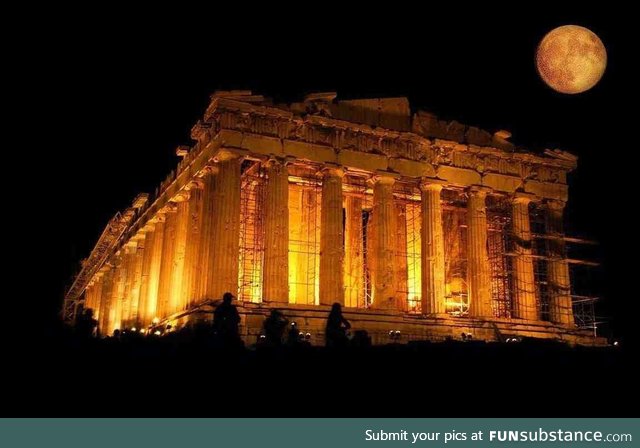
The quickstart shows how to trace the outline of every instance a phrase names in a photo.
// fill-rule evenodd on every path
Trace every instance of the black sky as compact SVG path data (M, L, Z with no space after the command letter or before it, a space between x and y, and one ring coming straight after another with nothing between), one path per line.
M604 265L598 288L604 298L599 311L613 318L612 329L619 335L630 335L634 325L627 311L638 299L633 282L635 242L628 238L633 227L629 214L635 199L637 168L623 158L635 149L630 117L621 106L632 102L632 72L626 72L632 53L625 22L630 13L582 8L567 12L519 5L518 11L478 8L471 10L455 4L447 11L430 11L429 4L388 9L372 4L353 12L305 3L299 14L273 19L277 5L264 5L259 12L247 4L242 11L207 11L194 8L187 15L164 11L87 11L83 19L62 18L49 24L42 36L34 70L43 77L31 113L51 126L46 144L36 145L37 172L50 199L36 212L49 223L51 250L44 253L41 295L46 311L55 309L78 261L87 256L110 216L127 206L138 191L151 192L176 164L175 146L190 143L189 130L204 110L214 89L244 88L283 101L295 100L312 91L337 91L340 98L407 96L413 109L428 109L445 118L493 130L507 129L513 132L513 140L534 149L559 147L580 156L578 169L570 178L569 226L571 233L599 240L601 244L595 254ZM588 93L572 96L555 93L538 80L533 61L536 44L548 30L563 24L579 24L597 33L607 47L609 63L603 80Z

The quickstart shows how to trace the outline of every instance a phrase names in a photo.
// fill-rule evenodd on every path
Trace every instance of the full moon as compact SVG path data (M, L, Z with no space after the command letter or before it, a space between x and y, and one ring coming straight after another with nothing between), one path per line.
M607 63L607 55L605 47L599 37L589 29L575 25L566 25L554 29L544 36L536 51L536 63L538 72L545 83L554 90L567 94L577 94L588 90L598 83L604 73Z

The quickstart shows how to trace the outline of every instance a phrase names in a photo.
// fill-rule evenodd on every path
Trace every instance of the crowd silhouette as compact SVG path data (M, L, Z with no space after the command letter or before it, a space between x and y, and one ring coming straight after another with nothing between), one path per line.
M216 347L232 349L245 346L240 333L241 318L237 308L233 303L235 296L230 292L226 292L223 296L221 302L214 308L212 321L207 332L206 320L195 321L178 332L182 334L191 333L193 337L208 334ZM289 347L310 346L311 334L301 332L296 321L290 322L280 309L272 309L263 324L263 330L256 342L257 347ZM327 319L324 335L326 348L341 349L348 347L351 343L355 346L362 347L368 338L365 330L356 331L353 336L350 335L351 323L343 316L341 304L336 302L332 306ZM105 335L111 342L126 339L140 338L145 334L150 337L157 336L166 336L175 330L170 324L166 325L155 324L143 331L115 329L111 335ZM76 319L75 332L80 339L85 340L102 337L97 321L93 316L95 312L91 309L85 309Z
M575 415L592 405L593 395L570 393L599 385L602 397L625 392L625 385L632 384L635 359L619 347L570 347L567 343L524 338L516 343L487 342L455 333L442 342L411 341L404 335L376 335L377 346L356 321L350 322L338 303L327 312L324 329L306 327L306 321L294 317L282 309L269 309L263 318L261 327L249 333L232 293L202 308L202 315L188 324L171 327L161 320L140 331L125 327L104 338L90 309L80 313L75 328L60 327L59 333L40 341L18 364L31 385L26 392L37 399L38 412L55 412L60 401L73 399L79 415L162 416L194 415L203 416L353 416L402 412L414 406L420 416L431 411L455 412L460 403L468 403L470 389L475 383L473 403L490 407L496 390L525 386L531 396L568 396L561 411ZM548 405L548 401L523 400L521 394L502 395L499 411L519 409L531 412ZM441 384L440 392L447 395L432 408L424 405L434 401L434 384ZM22 398L12 405L29 412L34 401ZM332 402L331 414L323 414L317 403ZM336 406L332 396L350 397L343 406ZM570 391L560 378L573 378ZM284 398L298 396L304 399L292 401ZM133 397L128 402L118 397Z

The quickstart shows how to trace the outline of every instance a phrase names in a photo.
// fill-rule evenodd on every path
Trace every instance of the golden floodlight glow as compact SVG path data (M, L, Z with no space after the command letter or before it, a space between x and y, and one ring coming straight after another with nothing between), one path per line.
M422 264L421 245L421 228L419 220L420 208L420 204L412 203L407 205L407 236L406 240L407 246L407 273L408 293L407 297L408 305L408 311L413 312L421 312L422 287L421 268Z
M588 90L598 83L604 73L607 63L607 53L604 45L598 36L589 29L575 25L566 25L554 29L544 36L537 49L536 56L536 64L538 72L545 83L554 90L567 94L577 94Z
M313 187L291 184L289 191L289 228L290 232L289 243L289 302L293 303L311 305L319 303L320 225L321 202L319 192Z
M233 294L242 318L243 339L262 334L265 311L276 308L299 325L302 337L321 343L329 307L335 302L342 304L354 330L372 332L371 343L386 342L387 331L402 342L422 338L438 340L461 327L457 319L466 316L470 326L497 318L496 325L525 334L541 331L552 337L570 332L572 342L588 341L594 331L589 326L584 337L577 334L573 313L569 267L564 244L539 245L532 260L533 227L544 236L563 234L563 211L567 196L566 174L576 167L575 157L558 149L542 154L515 154L507 130L494 134L424 113L412 114L407 98L384 98L335 102L333 93L314 94L294 105L274 108L263 97L243 91L219 92L202 120L192 130L195 146L178 151L184 158L152 195L139 195L128 209L118 213L108 224L64 299L64 320L72 324L80 309L94 309L100 335L110 335L118 328L152 337L169 335L193 324L210 323L209 314L227 291ZM607 57L601 42L588 30L570 25L551 32L540 45L537 57L542 78L560 91L572 93L586 89L601 77ZM549 331L528 326L542 319L541 308L548 310ZM477 338L493 338L489 330ZM554 290L537 286L554 283ZM329 110L336 120L323 116ZM441 319L447 313L457 320ZM514 191L519 184L526 192Z

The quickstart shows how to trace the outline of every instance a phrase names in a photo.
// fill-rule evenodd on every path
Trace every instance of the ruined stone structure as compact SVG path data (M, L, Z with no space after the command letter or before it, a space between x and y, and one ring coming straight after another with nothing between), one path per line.
M563 339L572 343L596 344L599 340L575 322L563 227L563 208L568 198L567 173L576 168L576 157L559 149L536 154L514 147L507 131L491 133L454 122L445 122L422 110L412 115L406 97L340 101L334 93L309 94L303 102L281 105L247 91L216 92L202 119L191 129L195 145L176 149L181 162L152 196L139 195L130 208L112 219L67 294L65 310L70 315L79 305L94 309L104 335L116 329L180 326L206 315L205 311L228 290L237 295L243 336L249 344L260 334L263 319L274 306L309 333L313 343L323 343L325 321L330 305L339 301L355 330L366 330L376 344L388 341L390 331L402 340L438 340L470 333L475 339L494 340L513 335Z

